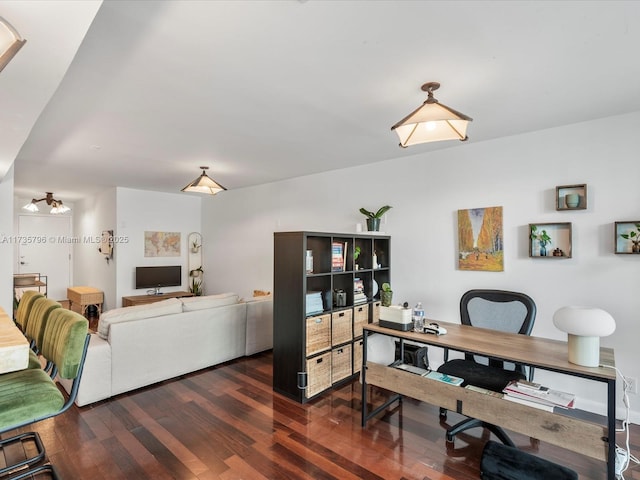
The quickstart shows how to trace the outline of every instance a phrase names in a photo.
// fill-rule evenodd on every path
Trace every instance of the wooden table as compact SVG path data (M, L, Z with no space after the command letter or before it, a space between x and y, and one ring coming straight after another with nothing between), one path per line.
M29 357L29 343L26 338L11 318L4 310L0 308L0 374L19 370L27 368Z
M569 363L567 343L544 338L507 333L464 325L435 321L447 329L447 334L439 336L412 332L403 332L373 324L365 325L363 333L362 405L362 426L366 427L367 421L396 401L400 401L403 395L433 404L579 453L607 462L607 479L615 480L615 398L616 372L614 368L598 367L585 367ZM580 415L580 411L556 408L553 413L433 380L388 366L367 361L367 338L372 332L399 338L402 346L405 339L433 346L519 363L546 370L587 379L607 383L607 417L604 425L593 420L594 415ZM367 400L367 384L376 386L398 393L383 404L368 413ZM600 348L600 364L615 367L613 349Z
M145 295L133 296L126 296L122 297L122 305L123 307L140 305L153 303L167 299L172 298L192 297L194 294L190 292L182 291L176 292L170 292L162 294Z

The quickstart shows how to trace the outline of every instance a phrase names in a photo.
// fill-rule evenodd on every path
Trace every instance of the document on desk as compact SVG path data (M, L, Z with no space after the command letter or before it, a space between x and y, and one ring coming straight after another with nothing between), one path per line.
M575 395L573 394L552 389L538 385L533 386L520 382L513 381L508 384L503 391L508 396L542 404L552 406L557 406L565 408L574 408Z

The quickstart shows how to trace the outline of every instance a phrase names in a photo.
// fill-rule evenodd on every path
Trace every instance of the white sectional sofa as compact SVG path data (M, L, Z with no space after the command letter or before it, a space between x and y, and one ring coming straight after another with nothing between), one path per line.
M79 407L148 385L244 356L249 355L272 348L273 322L271 297L260 297L247 301L239 301L237 294L228 293L219 295L169 299L152 304L114 309L103 313L100 319L97 333L92 333L76 403ZM63 382L64 387L69 391L70 383Z

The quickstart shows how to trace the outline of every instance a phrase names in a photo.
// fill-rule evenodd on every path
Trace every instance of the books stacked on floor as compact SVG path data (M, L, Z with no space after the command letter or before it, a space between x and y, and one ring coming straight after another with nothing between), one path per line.
M452 385L459 386L465 381L461 378L431 370L418 367L414 365L403 363L398 361L393 364L395 368L419 375L423 377L428 378Z
M523 381L512 381L503 389L504 399L524 404L549 411L553 411L553 407L574 408L575 395L570 393L554 390L539 384L522 380Z
M367 298L364 292L364 286L363 281L359 278L354 278L354 297L353 304L367 303Z
M322 292L308 292L306 295L306 316L310 316L318 314L323 312Z

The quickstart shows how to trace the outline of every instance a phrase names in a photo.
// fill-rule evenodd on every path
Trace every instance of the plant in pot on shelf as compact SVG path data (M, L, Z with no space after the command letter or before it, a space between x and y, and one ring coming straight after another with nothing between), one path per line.
M195 278L200 278L203 274L203 270L202 266L199 266L198 268L190 270L189 275L190 277Z
M386 282L382 284L382 285L380 293L381 305L387 307L391 306L392 302L392 299L393 291L392 291L389 283Z
M196 278L191 278L190 292L194 294L194 296L202 296L203 292L202 285L202 279Z
M393 207L386 205L376 211L375 213L364 208L360 208L359 212L366 216L367 227L368 231L379 231L380 220L385 213Z
M547 252L546 248L547 244L551 244L551 238L544 229L540 232L537 231L537 227L535 225L531 225L531 231L530 238L533 240L537 240L540 248L540 256L547 256Z
M640 223L636 224L635 223L636 231L631 231L625 234L620 234L621 237L632 242L632 253L640 253Z
M360 246L356 246L354 250L353 260L354 262L354 268L355 270L359 270L359 267L357 263L356 263L360 255L361 251L361 250Z
M201 246L197 240L193 240L191 243L191 252L194 253L198 253Z

